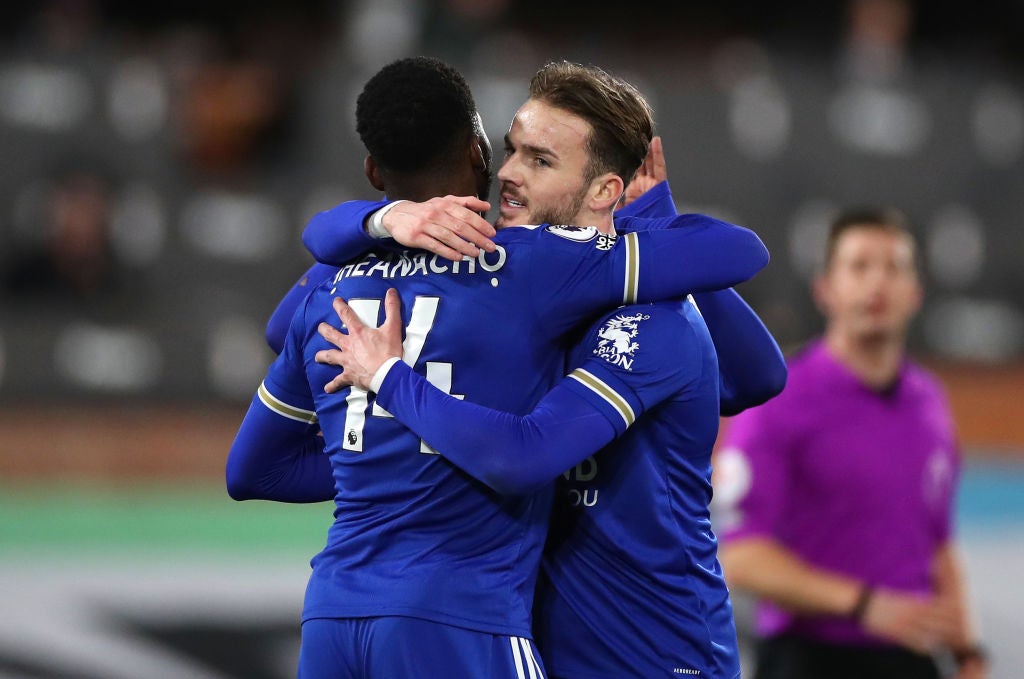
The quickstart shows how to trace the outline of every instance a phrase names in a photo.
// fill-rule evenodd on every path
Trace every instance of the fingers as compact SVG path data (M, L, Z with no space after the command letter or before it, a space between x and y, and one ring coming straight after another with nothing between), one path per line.
M653 162L652 158L653 140L649 146L648 151L637 173L638 176L652 178L653 176Z
M492 226L484 219L473 213L475 218L466 222L455 224L451 230L443 229L437 236L440 241L464 255L475 257L479 255L479 250L490 252L495 251L496 247L491 238L494 234Z
M318 332L325 339L336 346L340 349L344 349L344 345L348 339L346 335L327 323L323 322L318 325ZM327 353L326 351L317 353Z
M662 143L660 136L655 136L650 143L647 154L635 176L650 180L649 186L652 186L663 181L667 180L667 168Z
M344 368L344 355L343 351L335 349L321 350L316 353L314 357L316 362L322 364L338 366ZM354 383L347 372L342 372L325 385L324 389L326 393L334 393L353 384ZM328 335L332 333L336 334L342 338L346 337L337 331L326 323L321 323L318 330L324 337L330 341L334 342Z
M928 631L931 636L946 645L953 646L961 642L963 630L961 622L963 617L962 612L954 601L940 600L935 601L931 608L930 614L927 619Z
M343 350L333 349L329 350L321 350L317 352L314 357L316 362L322 364L338 366L343 366Z
M940 646L953 631L952 627L955 623L935 602L912 595L892 594L886 606L884 623L881 629L882 635L892 639L919 653L930 653Z
M456 203L474 212L485 212L491 208L488 202L473 196L454 196L450 195L441 200L448 200Z
M926 613L916 622L911 638L912 646L919 652L924 653L928 653L935 650L938 646L940 642L941 634L936 627L935 621L930 615Z
M453 261L460 261L464 256L477 257L481 249L490 252L497 248L490 239L496 232L493 226L477 213L490 209L490 204L473 196L449 196L434 198L424 203L402 203L385 215L384 225L392 236L401 244L426 250Z
M402 303L398 291L394 288L388 288L384 301L385 315L384 326L388 332L400 332Z
M335 297L332 304L334 309L342 323L342 327L346 327L349 333L363 329L365 326L355 313L343 299L339 297Z
M373 373L389 357L394 356L401 357L403 353L403 327L402 304L400 296L396 289L392 288L387 291L384 301L385 318L383 324L374 332L368 332L360 338L358 356Z
M423 240L419 241L413 245L419 249L426 250L453 262L460 261L467 256L475 259L479 254L479 249L474 244L456 239L452 239L452 245L450 245L442 239L424 237Z
M489 239L497 233L493 226L477 213L489 210L489 203L472 197L463 197L447 196L440 200L445 205L444 218L431 224L428 234L442 243L464 255L474 257L478 255L476 248L494 252L495 244Z
M467 256L474 259L479 256L481 247L492 251L495 247L492 241L461 225L447 223L427 225L423 233L413 238L412 246L431 252L451 261L459 261ZM473 235L461 236L468 231Z
M324 389L326 393L334 393L340 390L348 387L354 384L346 377L346 373L343 372L325 385Z
M650 175L658 182L667 180L667 165L665 159L661 136L654 136L651 141L647 158L645 163L650 162Z
M324 392L333 393L347 387L369 389L373 376L379 367L391 357L401 357L403 352L402 343L402 330L404 326L402 315L402 302L397 290L391 287L384 297L384 323L377 328L375 318L372 326L364 324L349 305L341 298L332 299L333 307L343 323L344 332L328 323L320 323L317 328L320 335L337 348L322 349L315 353L314 358L317 363L340 367L343 372L325 385Z

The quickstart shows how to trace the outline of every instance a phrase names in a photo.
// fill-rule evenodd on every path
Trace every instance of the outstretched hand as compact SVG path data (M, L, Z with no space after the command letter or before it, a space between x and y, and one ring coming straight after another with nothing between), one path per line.
M327 323L321 323L318 327L319 334L338 348L318 351L314 357L318 363L340 366L344 371L325 386L326 393L333 393L347 386L355 386L369 391L372 378L381 365L394 356L399 358L403 355L401 303L397 290L388 289L385 299L385 321L379 328L372 328L363 323L349 305L339 297L334 299L333 306L347 334Z
M493 226L480 216L479 212L486 212L491 204L474 197L449 195L430 199L424 203L410 202L401 202L385 214L381 223L391 236L402 245L426 250L453 261L459 261L465 256L476 258L482 250L493 252L496 246L490 239L496 232Z
M667 179L667 167L664 155L661 136L653 136L645 159L624 192L624 200L620 208L630 204L650 189Z

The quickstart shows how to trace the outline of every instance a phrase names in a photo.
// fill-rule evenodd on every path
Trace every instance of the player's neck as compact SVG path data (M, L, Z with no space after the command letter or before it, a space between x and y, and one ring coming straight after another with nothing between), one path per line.
M897 379L905 351L904 337L900 336L870 337L860 337L854 334L831 328L826 331L825 338L826 347L831 355L850 370L870 388L880 390L890 387Z
M613 213L610 211L597 212L583 208L579 211L571 223L576 226L595 226L600 232L609 234L614 233L614 222Z

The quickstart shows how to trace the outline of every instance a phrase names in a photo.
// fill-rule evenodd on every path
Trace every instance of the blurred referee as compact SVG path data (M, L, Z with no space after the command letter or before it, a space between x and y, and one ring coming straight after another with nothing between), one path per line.
M839 215L829 232L824 267L814 282L814 297L826 320L825 333L789 361L789 382L779 397L734 418L716 464L716 525L722 535L721 561L731 588L750 592L759 599L757 679L938 679L941 665L948 665L956 679L979 679L987 676L987 662L970 620L961 568L952 536L953 501L960 468L959 446L945 394L936 378L906 358L905 343L909 323L919 309L922 297L912 236L901 213L886 209L861 209Z

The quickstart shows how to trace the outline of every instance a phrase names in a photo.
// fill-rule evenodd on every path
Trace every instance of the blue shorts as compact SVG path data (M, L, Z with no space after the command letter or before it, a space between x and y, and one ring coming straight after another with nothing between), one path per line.
M388 616L372 618L319 618L303 621L297 679L357 679L409 677L419 679L477 679L484 676L493 679L546 679L539 655L530 639L480 632L410 617Z

